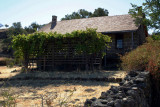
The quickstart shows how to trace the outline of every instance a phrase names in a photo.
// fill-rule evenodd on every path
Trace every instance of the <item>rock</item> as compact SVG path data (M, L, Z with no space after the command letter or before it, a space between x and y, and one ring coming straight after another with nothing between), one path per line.
M11 73L18 72L16 69L12 71L11 72Z
M111 86L110 90L114 93L118 93L119 89L118 91L118 87L114 86Z
M149 72L141 72L138 76L142 78L149 76L150 76Z
M95 97L89 100L86 100L85 104L87 104L92 107L149 107L150 103L151 105L152 96L151 98L152 87L151 89L152 85L150 79L150 75L148 72L132 71L119 83L121 85L117 87L113 86L111 86L111 87L108 91L104 92L102 92L100 97L97 100Z
M133 90L128 90L127 93L127 95L132 96L136 95L136 92Z
M108 101L106 100L101 100L101 103L105 105L107 105Z
M80 99L74 99L74 101L80 101Z
M100 98L101 99L106 99L108 94L104 92L102 92Z
M120 99L124 98L126 95L124 93L120 93L120 92L115 95Z
M111 101L106 104L109 106L113 106L114 105L114 101Z
M96 101L97 99L98 98L94 97L89 100L93 101Z
M118 99L117 99L114 104L114 107L121 107L121 101Z
M137 107L137 106L133 104L131 105L128 98L123 98L121 102L122 106L125 107Z
M131 77L128 75L123 79L128 81L131 80Z
M92 103L91 107L108 107L107 104L103 104L102 105L101 100L98 99Z
M142 83L145 81L144 78L137 78L134 80L132 81L137 84Z
M130 71L128 74L129 76L134 77L138 75L138 72L134 71Z
M139 88L135 87L132 87L133 90L137 90Z
M90 107L93 102L94 101L92 101L88 99L87 99L84 104L84 107Z
M90 89L85 89L85 91L91 93L89 92L94 92L96 90Z

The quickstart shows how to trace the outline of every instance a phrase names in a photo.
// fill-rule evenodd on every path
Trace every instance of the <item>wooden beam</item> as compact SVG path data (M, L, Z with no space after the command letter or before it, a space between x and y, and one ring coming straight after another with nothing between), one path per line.
M131 39L132 43L132 50L134 45L134 40L133 36L134 36L132 31L131 35L132 35Z

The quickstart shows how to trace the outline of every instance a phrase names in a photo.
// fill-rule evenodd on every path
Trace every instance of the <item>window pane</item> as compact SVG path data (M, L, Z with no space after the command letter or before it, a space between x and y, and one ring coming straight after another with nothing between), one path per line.
M123 48L122 45L122 40L117 40L117 48Z

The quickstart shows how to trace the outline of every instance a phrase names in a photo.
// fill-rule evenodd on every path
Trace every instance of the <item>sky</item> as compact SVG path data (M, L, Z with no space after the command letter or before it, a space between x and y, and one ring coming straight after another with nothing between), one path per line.
M128 14L129 9L131 9L131 3L139 5L142 5L142 2L144 2L144 0L0 0L0 23L4 25L7 24L12 27L12 23L15 22L21 22L21 23L23 27L28 26L33 22L35 22L39 24L45 24L51 22L52 15L56 15L58 19L58 21L67 14L71 14L72 12L76 12L80 9L84 9L88 11L92 12L99 7L106 9L109 11L109 16L117 15Z

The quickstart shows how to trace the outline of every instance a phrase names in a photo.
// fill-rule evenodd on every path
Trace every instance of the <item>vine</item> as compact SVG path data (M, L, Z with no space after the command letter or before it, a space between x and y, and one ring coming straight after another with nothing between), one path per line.
M14 36L13 35L12 43L11 45L14 51L14 55L17 57L19 57L28 58L42 56L40 55L44 54L48 42L49 43L53 42L58 46L57 50L60 51L65 50L65 45L67 45L63 43L70 41L74 47L77 53L75 54L80 55L84 53L91 54L100 52L106 48L107 47L109 47L108 43L111 42L111 38L109 36L96 32L96 29L87 28L86 30L79 30L64 34L54 33L37 32L32 34L25 35L25 34ZM104 54L103 55L104 57Z

